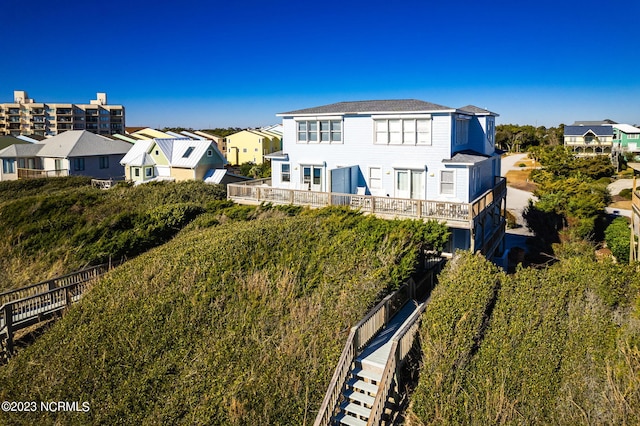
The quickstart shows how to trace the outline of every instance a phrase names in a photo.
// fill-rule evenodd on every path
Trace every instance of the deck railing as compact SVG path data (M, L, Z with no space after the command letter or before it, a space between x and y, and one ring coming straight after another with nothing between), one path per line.
M102 275L117 264L109 263L88 268L49 280L17 289L0 293L0 339L5 341L5 352L8 357L13 351L13 336L18 330L46 319L73 303L77 302L88 288L90 281Z
M420 327L420 318L426 307L427 303L423 302L416 310L406 324L397 334L392 341L389 357L379 383L375 398L367 424L367 426L375 426L380 424L384 413L389 396L392 391L394 386L398 386L398 381L400 376L399 370L404 362L407 355L413 346Z
M18 179L24 179L41 178L54 177L67 176L69 175L68 170L61 169L59 170L47 170L37 169L17 168Z
M422 287L433 284L433 275L437 273L444 260L440 258L439 262L434 262L434 268L427 272L423 279L418 283L411 279L397 290L387 296L378 304L360 321L351 329L343 350L319 411L313 426L325 426L330 424L352 365L361 349L365 347L377 333L385 327L393 316L403 307L406 302L413 299L416 294L425 293Z
M230 184L227 186L228 198L238 202L258 203L265 202L277 204L291 204L319 208L334 205L344 205L369 213L381 216L434 219L457 223L464 228L470 228L474 219L481 214L491 205L505 196L506 192L506 179L498 177L494 187L488 190L471 203L448 202L444 201L409 199L338 193L298 190L270 187L271 179L265 179L243 183Z

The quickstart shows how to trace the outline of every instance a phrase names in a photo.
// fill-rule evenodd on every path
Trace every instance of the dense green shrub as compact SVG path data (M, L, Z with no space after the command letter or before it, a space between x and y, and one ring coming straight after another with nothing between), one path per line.
M612 223L605 229L605 240L609 248L618 261L626 263L629 262L630 246L630 237L631 233L628 220L624 217L618 217L612 221Z
M519 269L514 275L499 275L487 261L466 254L457 260L454 268L447 268L440 276L441 285L434 291L431 302L424 315L421 333L424 358L418 386L412 398L408 424L550 424L565 425L588 424L637 424L640 420L640 330L638 323L640 304L640 277L635 267L605 261L596 263L591 247L583 243L563 251L575 253L545 269ZM488 318L482 302L490 298L492 283L500 279L495 305ZM483 323L487 326L482 334L477 333ZM481 340L471 338L482 335Z

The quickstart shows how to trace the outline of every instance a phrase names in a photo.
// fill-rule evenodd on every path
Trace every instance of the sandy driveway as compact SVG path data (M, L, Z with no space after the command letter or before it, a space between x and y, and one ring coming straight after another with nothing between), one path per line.
M516 228L507 230L508 233L523 235L533 235L526 227L522 214L524 208L528 206L529 199L538 200L532 193L507 186L507 209L515 215L517 223L522 226ZM509 170L522 170L522 168L517 166L522 162L523 159L529 158L525 152L524 154L515 154L504 157L501 160L501 175L504 177Z

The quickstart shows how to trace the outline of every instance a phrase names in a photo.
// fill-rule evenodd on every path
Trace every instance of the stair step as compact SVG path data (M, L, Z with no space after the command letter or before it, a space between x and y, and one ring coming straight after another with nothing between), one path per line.
M355 378L351 378L347 383L348 386L355 389L360 390L373 395L377 395L378 386Z
M340 409L347 413L351 413L357 416L360 416L368 419L371 414L371 409L362 406L351 402L345 401L340 405Z
M366 394L353 390L345 390L343 394L346 398L350 400L359 402L363 405L370 407L372 407L375 401L375 398Z
M343 413L339 413L335 418L336 422L339 424L350 426L366 426L368 422L358 419L355 417Z
M382 375L382 374L377 372L356 367L352 371L352 375L356 377L357 377L374 381L378 383L381 381Z

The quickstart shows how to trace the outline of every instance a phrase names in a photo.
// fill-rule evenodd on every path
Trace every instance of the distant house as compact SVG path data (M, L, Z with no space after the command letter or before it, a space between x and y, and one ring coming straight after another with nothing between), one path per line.
M70 130L35 144L11 145L0 152L3 159L3 165L13 162L14 166L13 173L6 173L6 179L12 179L77 175L88 176L100 179L119 178L124 177L124 169L119 163L120 158L129 150L132 145L126 142L112 139L83 130Z
M218 149L215 142L211 140L183 138L160 138L156 139L142 140L135 143L120 161L125 170L126 179L141 183L153 180L203 180L207 177L212 175L214 170L223 168L226 161Z
M0 151L0 159L2 162L2 168L0 171L0 181L14 180L18 180L18 169L42 169L42 160L37 155L42 146L39 144L33 144L20 141L8 146Z
M613 121L609 120L601 121L578 121L571 125L564 126L564 145L577 156L608 155L612 153L614 140Z
M256 164L262 164L265 156L281 149L281 136L274 132L266 130L254 130L248 129L229 135L225 138L227 149L227 153L226 157L229 163L233 165L237 165L249 162Z
M615 147L623 151L633 152L636 153L640 152L640 128L626 124L613 124L613 142Z
M495 113L473 106L453 108L422 101L411 100L396 100L344 102L282 113L284 142L282 151L266 155L272 162L272 175L270 182L260 181L250 190L239 185L229 185L229 198L241 203L266 202L317 206L345 204L382 217L406 217L446 221L452 231L451 241L447 250L462 249L478 250L490 256L500 249L504 234L505 182L500 176L500 156L495 149Z

